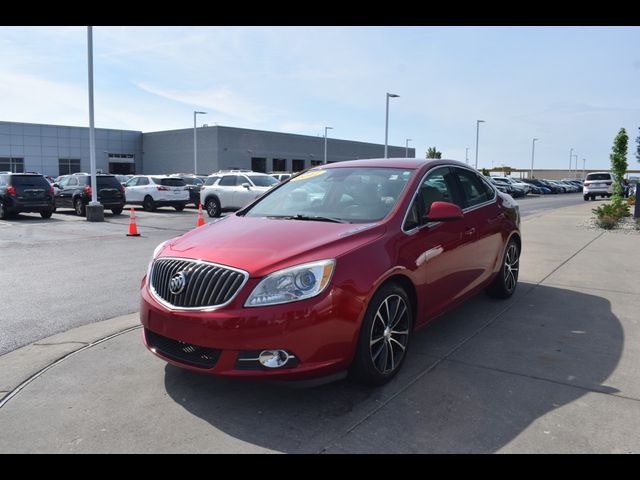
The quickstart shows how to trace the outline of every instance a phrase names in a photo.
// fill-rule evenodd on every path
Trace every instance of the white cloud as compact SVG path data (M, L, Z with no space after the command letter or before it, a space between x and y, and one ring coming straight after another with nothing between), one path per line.
M148 93L188 105L209 110L209 118L218 123L224 123L215 118L216 113L227 116L232 120L254 125L266 122L271 118L280 113L276 110L272 109L240 96L226 88L214 89L182 90L173 90L161 88L144 83L135 83L139 88Z

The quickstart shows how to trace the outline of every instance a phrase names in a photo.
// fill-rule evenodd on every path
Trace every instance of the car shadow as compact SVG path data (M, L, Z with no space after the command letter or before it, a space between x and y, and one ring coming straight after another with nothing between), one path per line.
M432 322L414 335L410 352L402 370L393 381L381 388L369 388L344 380L312 388L297 389L266 383L213 377L192 372L169 365L165 366L165 389L176 404L228 435L257 446L286 453L304 453L328 451L359 452L446 452L485 453L497 451L518 436L538 418L578 399L591 391L613 394L618 390L604 384L618 364L623 348L623 330L608 301L601 297L560 288L520 283L516 295L508 301L497 301L481 294Z

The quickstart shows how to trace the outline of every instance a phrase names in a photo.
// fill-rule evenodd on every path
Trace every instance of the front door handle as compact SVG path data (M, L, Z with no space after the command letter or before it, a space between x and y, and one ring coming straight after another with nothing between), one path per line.
M466 237L467 236L472 236L474 235L476 231L475 227L470 227L466 229L464 233Z

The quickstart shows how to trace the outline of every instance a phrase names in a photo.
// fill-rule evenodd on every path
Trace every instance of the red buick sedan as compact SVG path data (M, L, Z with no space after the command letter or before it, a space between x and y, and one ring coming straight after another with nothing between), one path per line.
M388 381L399 371L407 354L413 332L452 307L482 290L503 299L512 295L517 284L521 244L519 208L510 196L500 193L479 172L457 161L395 158L349 161L313 168L277 186L242 210L157 246L141 287L141 318L146 346L163 360L191 370L224 376L297 380L339 375L346 372L363 383L379 385Z

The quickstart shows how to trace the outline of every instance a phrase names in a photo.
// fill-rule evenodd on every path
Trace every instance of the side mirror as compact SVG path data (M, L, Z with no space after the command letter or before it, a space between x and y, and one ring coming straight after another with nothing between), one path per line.
M241 186L247 189L250 189L251 185L250 187L250 184L245 182L244 184L243 182Z
M59 184L55 183L51 185L54 187L60 189L60 188Z
M437 201L432 203L429 213L424 216L424 220L428 222L434 222L458 220L463 218L463 213L459 206L448 202Z

